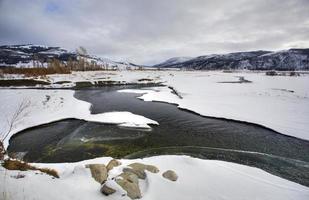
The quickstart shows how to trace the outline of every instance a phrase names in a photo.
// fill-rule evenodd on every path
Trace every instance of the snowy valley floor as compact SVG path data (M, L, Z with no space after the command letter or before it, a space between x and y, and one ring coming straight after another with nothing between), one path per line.
M266 76L262 73L185 72L179 71L156 71L150 72L144 71L138 72L123 71L119 72L95 72L75 73L71 75L55 75L48 77L48 81L55 82L68 80L73 81L91 81L104 78L110 80L130 83L135 82L160 82L174 89L163 87L149 88L145 90L122 90L118 92L133 92L142 94L140 98L146 101L160 101L178 104L180 108L184 108L206 116L221 117L260 124L284 134L304 139L309 141L309 76L291 77L284 76L272 77ZM159 174L147 173L148 178L141 182L143 199L281 199L309 199L309 192L308 188L272 175L259 169L221 161L202 160L185 156L158 156L144 159L122 160L123 165L113 170L109 177L111 179L124 164L138 161L143 163L156 165L160 170ZM111 123L128 126L148 128L152 124L157 124L157 122L129 112L115 112L90 115L90 103L75 99L73 90L60 90L0 89L0 109L1 113L0 118L1 125L0 131L4 132L8 129L6 121L22 101L30 102L14 126L4 144L7 148L9 139L12 135L26 128L66 118L74 118L105 123ZM99 163L106 164L110 158L98 158L75 163L38 164L34 165L54 168L60 173L60 179L53 179L49 176L31 171L24 172L8 171L0 166L0 199L127 199L118 193L105 198L99 191L99 185L91 177L89 169L84 168L87 163ZM168 169L175 170L180 178L177 182L170 182L162 178L161 173ZM252 83L237 83L240 75ZM25 174L24 178L16 179L16 174Z
M309 140L309 124L307 121L309 114L309 74L305 73L300 76L266 76L264 72L241 71L232 73L224 73L220 71L180 71L119 71L77 72L67 75L51 75L44 79L53 84L49 86L43 86L48 88L70 87L74 86L76 82L91 82L93 83L102 81L120 83L160 83L172 87L182 98L177 97L171 93L171 89L165 88L158 88L141 97L143 99L147 101L160 101L178 104L180 108L184 108L195 112L205 116L217 117L249 122L262 125L284 134L304 139ZM250 82L242 82L240 76Z

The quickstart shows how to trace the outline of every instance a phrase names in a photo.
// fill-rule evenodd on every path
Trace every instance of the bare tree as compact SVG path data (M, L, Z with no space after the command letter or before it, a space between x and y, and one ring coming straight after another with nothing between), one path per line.
M24 99L19 103L17 108L14 112L12 116L13 117L11 117L7 119L7 123L8 127L7 130L2 133L0 133L0 160L2 160L3 159L6 152L3 144L4 140L8 137L9 134L12 130L16 124L21 118L23 116L24 112L25 109L30 106L30 101L28 101Z
M77 59L77 70L84 71L86 70L86 67L87 63L85 57L87 57L88 53L86 49L87 48L85 48L81 46L76 49L77 56L78 54Z
M81 46L76 49L77 54L81 56L85 56L89 54L88 53L85 47Z

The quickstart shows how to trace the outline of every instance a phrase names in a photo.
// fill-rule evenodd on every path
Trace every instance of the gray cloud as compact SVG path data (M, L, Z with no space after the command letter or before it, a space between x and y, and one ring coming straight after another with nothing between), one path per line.
M207 54L260 49L274 50L295 47L309 47L309 0L235 0L231 1L217 0L158 0L154 1L136 0L119 0L115 1L105 0L26 0L0 0L0 44L12 44L29 43L61 46L70 49L74 49L81 45L86 47L90 53L99 55L117 60L127 60L132 62L150 64L175 56L195 56Z

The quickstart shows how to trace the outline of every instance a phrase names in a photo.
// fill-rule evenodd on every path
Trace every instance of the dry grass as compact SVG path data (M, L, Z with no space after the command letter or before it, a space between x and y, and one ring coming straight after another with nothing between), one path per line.
M23 74L27 76L44 76L50 74L66 74L71 73L71 71L69 67L67 65L60 61L56 59L51 59L53 60L49 60L47 66L44 66L42 62L42 64L38 64L37 62L33 62L33 66L31 67L19 67L21 68L13 67L6 67L2 68L2 73L5 74Z
M53 169L47 168L39 168L41 169L37 169L40 171L47 174L52 176L56 178L59 178L59 175L57 171Z
M49 65L46 67L41 66L25 67L15 68L17 67L3 67L0 72L0 78L4 74L22 74L26 76L45 76L51 74L69 74L73 71L94 71L103 70L105 69L101 66L94 63L90 63L83 61L73 61L66 63L61 62L55 59L51 62L47 64Z
M25 162L23 162L16 160L8 159L4 161L3 166L5 168L9 170L18 170L22 171L31 170L35 170L35 167L32 166Z
M44 76L50 74L67 74L71 73L71 70L67 68L63 67L56 68L52 67L48 67L44 68L43 67L27 68L19 68L11 67L7 67L2 69L2 73L5 74L23 74L26 76Z
M46 63L41 63L38 61L32 63L34 64L30 67L22 67L18 68L14 67L2 67L0 70L0 78L4 74L22 74L26 76L45 76L51 74L68 74L72 72L73 71L92 71L111 70L115 70L119 69L115 66L110 68L113 68L109 70L107 65L98 64L97 62L93 61L87 61L87 59L83 57L78 58L80 59L75 60L71 60L71 59L65 62L59 60L55 58L47 61L47 65L46 67ZM141 69L143 68L138 68Z
M22 171L33 170L37 170L52 176L56 178L59 178L58 172L56 170L47 168L38 168L34 166L28 164L28 163L17 160L16 160L9 159L5 160L3 164L2 164L4 168L8 169L9 170L18 170Z

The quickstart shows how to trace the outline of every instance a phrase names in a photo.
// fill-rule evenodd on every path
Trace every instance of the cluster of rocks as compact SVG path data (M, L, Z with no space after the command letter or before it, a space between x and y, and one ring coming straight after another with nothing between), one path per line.
M126 195L132 199L138 199L142 197L141 192L139 186L139 179L144 180L147 178L146 171L153 173L158 173L159 169L156 166L139 163L132 163L123 168L121 173L110 179L115 181L122 189L126 191ZM102 194L106 195L110 195L116 192L117 188L111 187L107 182L109 173L113 168L122 165L118 160L112 159L106 166L103 164L89 164L85 166L90 169L92 177L102 185L100 190ZM162 174L163 177L171 181L177 181L178 177L176 173L172 170L168 170Z

